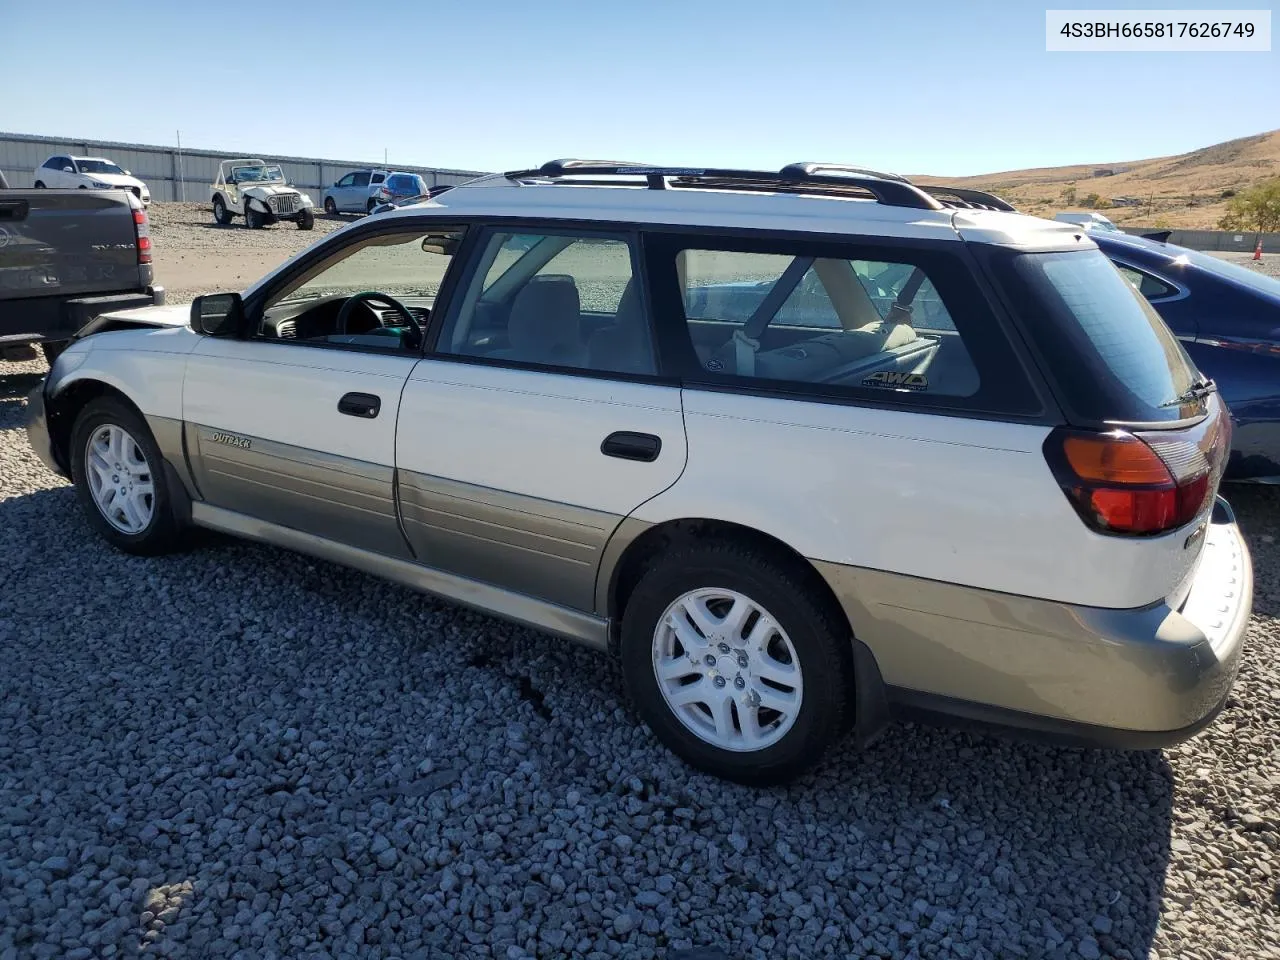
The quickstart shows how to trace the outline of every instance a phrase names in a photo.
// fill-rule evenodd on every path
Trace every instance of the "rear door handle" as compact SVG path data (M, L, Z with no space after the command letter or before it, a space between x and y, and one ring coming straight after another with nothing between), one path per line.
M601 452L607 456L636 461L651 462L657 459L661 449L661 441L659 437L650 434L625 431L618 431L607 436L601 444Z
M371 394L352 392L342 396L338 403L338 409L340 413L368 419L376 418L380 410L381 398Z

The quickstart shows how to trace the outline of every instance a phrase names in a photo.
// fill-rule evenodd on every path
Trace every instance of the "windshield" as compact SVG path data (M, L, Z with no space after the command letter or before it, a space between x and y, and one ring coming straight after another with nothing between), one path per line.
M1180 252L1178 260L1184 260L1208 272L1213 273L1280 300L1280 280L1269 276L1249 267L1207 254L1183 248L1177 248Z
M111 162L99 159L82 159L75 161L80 173L103 174L124 174L123 169Z
M1180 399L1200 376L1179 342L1154 309L1098 249L1057 253L1021 254L996 260L997 270L1023 318L1029 336L1035 342L1067 405L1079 416L1090 421L1149 422L1177 420L1202 412L1202 401L1182 403Z
M231 179L238 182L283 182L284 178L281 167L277 165L247 165L233 167Z

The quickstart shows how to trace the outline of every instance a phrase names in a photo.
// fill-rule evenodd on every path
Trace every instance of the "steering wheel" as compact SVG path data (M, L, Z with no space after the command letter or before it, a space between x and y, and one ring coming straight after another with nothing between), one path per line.
M381 303L390 307L400 314L412 331L417 343L422 343L422 330L420 325L408 308L389 295L376 291L366 291L355 294L348 298L340 309L336 319L337 334L343 335L347 333L347 324L354 307L358 304L372 301Z

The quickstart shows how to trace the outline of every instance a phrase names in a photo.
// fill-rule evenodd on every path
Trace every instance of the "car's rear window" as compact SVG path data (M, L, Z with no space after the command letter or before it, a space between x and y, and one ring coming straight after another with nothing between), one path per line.
M1019 254L996 263L1017 303L1028 331L1072 413L1089 421L1148 422L1178 420L1189 412L1177 401L1199 377L1182 346L1157 313L1099 250Z

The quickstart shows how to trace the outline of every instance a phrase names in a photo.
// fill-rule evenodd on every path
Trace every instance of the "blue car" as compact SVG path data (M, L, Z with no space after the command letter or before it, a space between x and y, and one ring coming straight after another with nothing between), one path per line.
M1202 373L1216 382L1233 419L1233 443L1226 479L1280 484L1280 281L1243 266L1206 254L1152 239L1119 233L1090 230L1088 235L1160 314Z

